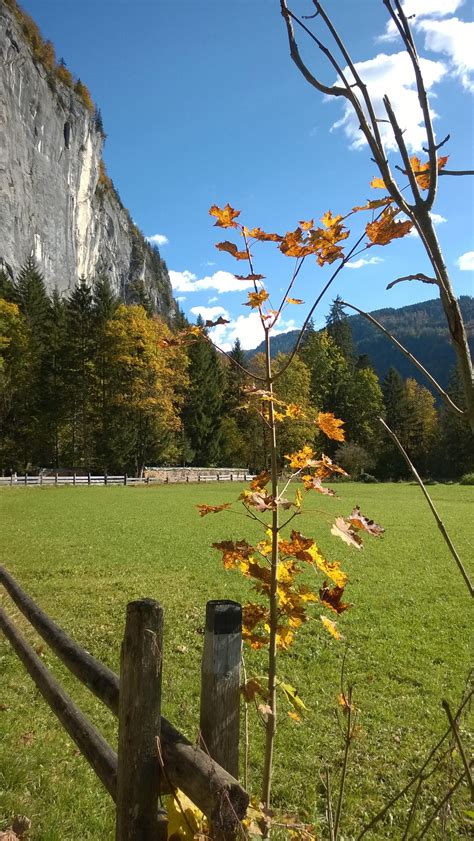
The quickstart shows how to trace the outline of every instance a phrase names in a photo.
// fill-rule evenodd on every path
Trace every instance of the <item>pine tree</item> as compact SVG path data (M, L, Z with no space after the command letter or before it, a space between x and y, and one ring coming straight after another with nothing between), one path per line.
M195 454L193 463L197 466L211 466L217 464L220 458L222 403L222 375L217 354L214 348L204 337L191 344L188 351L190 384L187 398L182 417L185 433ZM202 327L204 322L199 317L198 324Z
M353 347L352 332L349 321L344 309L341 298L338 295L334 300L326 320L326 329L328 334L340 351L347 362L353 362Z
M92 290L85 278L81 278L66 302L66 314L68 339L65 355L65 395L67 407L68 426L65 447L65 457L69 467L79 467L85 469L90 467L93 449L92 430L92 407L95 358L93 306Z
M93 287L93 301L92 316L95 352L95 362L92 386L93 400L93 410L94 463L102 470L108 470L115 460L110 433L113 425L114 406L112 404L110 390L110 380L108 368L108 323L115 313L119 305L119 300L113 291L108 276L102 275L95 280Z
M474 471L474 436L467 421L443 405L440 414L440 433L436 459L441 477L453 479L458 479L463 475ZM465 403L461 379L457 366L451 373L448 388L448 393L454 402L459 408L464 409Z
M41 455L41 463L43 467L60 468L62 459L62 441L66 420L65 414L66 410L65 393L66 388L65 375L65 356L67 344L66 323L66 307L56 287L52 294L47 321L48 335L47 352L43 358L41 373L42 396L41 403L41 416L42 420L40 437Z
M382 383L382 388L385 410L385 419L387 424L399 439L402 445L406 445L409 423L409 408L407 403L406 392L403 380L397 369L391 367ZM382 443L379 454L378 471L384 478L398 479L408 477L408 469L401 455L391 440L387 436L382 439Z

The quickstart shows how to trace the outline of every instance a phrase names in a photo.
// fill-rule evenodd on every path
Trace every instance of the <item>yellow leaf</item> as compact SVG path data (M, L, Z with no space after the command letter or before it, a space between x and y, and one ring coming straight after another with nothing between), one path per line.
M375 188L386 189L386 187L385 183L382 178L375 176L370 183L370 187Z
M326 228L331 228L337 225L344 218L340 215L332 216L332 211L328 210L321 219L321 221Z
M299 299L288 297L287 296L286 301L287 303L296 305L300 305L304 303L305 302L301 299Z
M226 252L232 255L235 259L240 260L244 260L248 258L247 251L239 251L237 247L234 243L227 241L217 243L215 247L219 250Z
M253 308L259 308L269 297L269 293L263 289L259 292L249 292L248 295L249 300L243 305Z
M288 710L287 713L290 718L294 721L298 723L301 722L301 718L296 712L292 710Z
M298 690L289 683L281 682L279 681L277 684L277 688L281 689L284 693L286 698L293 707L301 711L305 710L309 712L308 708L298 694Z
M341 427L345 422L336 418L333 413L329 412L323 413L324 412L319 412L317 420L317 424L322 431L330 438L337 441L344 441L345 437L344 432Z
M298 489L296 489L295 498L295 507L300 508L301 508L302 502L302 496L301 492L298 487Z
M168 838L172 837L178 841L192 841L196 834L204 829L205 819L203 814L193 802L180 790L176 789L173 795L168 797L166 806L168 822Z
M318 568L338 586L343 588L346 584L348 579L348 575L341 570L339 562L330 562L325 558L316 545L314 545L308 549L309 555Z
M322 615L321 614L320 618L323 625L333 637L337 640L342 640L344 637L338 630L335 622Z
M311 464L314 459L315 452L306 444L301 450L283 457L288 460L292 469L299 470Z
M225 207L222 209L215 205L210 208L209 213L212 216L217 217L217 221L214 225L225 228L230 227L238 228L238 224L233 220L240 215L240 211L233 209L228 202Z
M381 218L366 225L366 232L371 245L379 245L381 246L389 244L392 240L403 237L411 231L413 224L410 220L402 221L394 221L399 211L388 207L383 212Z

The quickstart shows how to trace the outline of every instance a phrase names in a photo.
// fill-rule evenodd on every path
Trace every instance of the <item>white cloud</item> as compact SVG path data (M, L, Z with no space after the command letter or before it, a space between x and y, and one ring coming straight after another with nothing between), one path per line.
M218 300L218 296L214 296L210 298L209 297L208 304L211 304L217 301Z
M425 34L425 49L435 52L440 52L448 56L451 71L455 76L459 77L464 88L474 94L474 22L466 22L454 17L443 21L423 20L415 27Z
M406 0L402 3L402 7L406 15L411 18L410 23L413 28L421 18L427 17L442 18L453 14L462 4L464 0ZM382 41L390 41L395 39L399 33L393 20L390 19L387 24L385 33L376 40ZM416 17L412 18L413 14Z
M205 320L214 320L221 315L227 319L229 319L229 315L227 311L222 307L218 306L214 307L198 306L191 308L190 312L198 317L199 315Z
M164 235L158 233L151 236L145 237L151 244L155 244L161 246L168 244L169 242L168 238Z
M240 315L235 319L231 319L229 324L216 326L209 331L209 335L216 345L226 351L231 351L237 337L240 341L243 349L252 349L258 346L263 340L264 336L259 315L257 312L252 312L248 315ZM280 320L277 327L271 331L271 335L278 335L296 329L297 326L294 320ZM228 314L223 309L221 313L215 313L216 315L221 314L228 318ZM195 309L207 309L199 307ZM220 309L216 307L215 310Z
M354 270L359 269L367 265L378 264L383 262L383 258L373 257L368 259L362 258L355 261L345 263L345 268L354 269Z
M460 256L456 262L460 270L465 271L474 271L474 251L469 251Z
M419 151L426 142L426 136L423 126L423 118L418 99L412 65L409 56L404 50L390 55L384 53L378 54L375 58L354 64L366 84L373 103L376 116L380 119L388 120L382 100L384 95L388 95L400 126L404 134L405 141L410 150ZM345 102L343 117L333 125L332 129L342 128L350 142L351 148L358 149L366 145L366 140L359 128L359 121L350 103ZM443 78L448 70L442 62L421 58L420 63L426 87L428 91ZM387 150L397 150L396 142L390 125L386 122L380 122L379 127ZM344 71L350 81L352 77L348 67ZM432 110L432 117L437 115Z
M212 275L199 279L191 272L187 270L180 272L169 269L169 274L173 290L181 292L196 292L209 289L215 289L219 294L228 292L241 291L248 288L253 287L253 283L244 281L237 280L234 275L228 272L219 270Z

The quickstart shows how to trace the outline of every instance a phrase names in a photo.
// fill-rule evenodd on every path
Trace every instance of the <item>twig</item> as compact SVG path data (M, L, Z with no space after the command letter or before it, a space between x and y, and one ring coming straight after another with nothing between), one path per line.
M406 841L413 818L417 802L424 780L425 779L421 776L418 781L414 796L413 796L411 805L404 834L402 840L402 841Z
M329 833L329 837L330 841L336 841L334 833L333 815L332 806L332 801L331 786L329 770L326 766L325 772L326 782L325 786L326 792L326 806L328 825Z
M411 787L422 775L431 760L446 739L452 731L450 726L444 734L430 751L422 766L418 770L412 778L397 794L393 796L383 808L374 816L357 837L356 841L360 841L377 823L379 823L389 810ZM474 692L471 689L461 703L455 715L454 720L458 720L464 708L468 704Z
M460 755L463 763L470 788L470 792L471 800L474 801L474 784L469 761L468 761L455 721L452 716L448 702L444 699L442 702L442 706L446 713L451 728L457 743Z
M450 788L444 797L436 807L432 814L419 833L418 835L412 836L413 841L420 841L425 836L436 817L439 812L452 796L465 777L465 772L463 772L454 784Z
M343 802L349 751L353 733L353 729L351 724L352 710L352 687L349 687L348 692L347 719L347 725L343 763L341 775L339 794L334 822L334 835L337 840L337 838Z
M449 395L433 377L425 367L379 322L370 314L347 302L341 301L342 304L354 310L367 319L391 340L398 348L418 369L427 379L438 393L442 399L451 410L463 418L464 412L454 403Z
M387 285L386 289L389 290L399 283L404 281L417 280L428 284L439 285L438 279L429 277L423 273L419 273L410 275L402 276L396 279Z
M474 589L471 583L468 575L445 527L427 491L423 482L410 459L396 435L388 426L382 418L378 418L380 422L393 440L408 466L412 474L419 485L425 497L443 537L450 551L467 586L471 596L474 596Z
M248 705L245 701L244 710L244 763L243 784L246 791L248 787L248 775L249 753L249 722ZM242 668L245 685L247 682L247 673L244 655L242 651L241 658Z

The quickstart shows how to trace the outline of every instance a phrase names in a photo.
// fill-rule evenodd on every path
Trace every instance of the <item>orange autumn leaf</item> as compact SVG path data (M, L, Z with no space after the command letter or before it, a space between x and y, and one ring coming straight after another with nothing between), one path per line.
M307 231L313 228L314 226L314 219L312 219L308 221L301 220L303 221L299 221L299 226L300 226L302 230Z
M234 243L227 241L223 241L225 242L217 243L215 247L219 250L226 252L230 254L237 260L244 260L248 258L248 255L246 251L239 251L237 247Z
M423 164L422 164L417 156L412 156L410 159L410 164L417 181L418 186L423 190L429 189L430 183L430 165L429 161ZM444 168L450 156L444 156L437 159L437 166L438 172Z
M240 541L225 541L218 543L213 543L212 547L222 552L222 558L223 564L226 569L229 569L239 564L244 559L251 557L254 551L254 547L248 544L244 539Z
M323 433L332 440L341 441L345 440L344 430L341 428L344 423L345 422L335 417L333 413L329 412L325 413L319 412L317 419L317 424Z
M320 618L323 625L333 637L337 640L342 640L343 638L342 634L338 630L335 622L322 615L321 614Z
M380 537L386 530L371 519L369 519L361 514L359 506L356 506L351 513L348 518L349 523L355 528L366 531L373 536Z
M300 258L316 253L316 248L306 240L303 239L303 233L301 228L298 228L294 231L286 233L279 247L281 252L286 256Z
M296 712L292 710L287 710L287 715L294 721L298 723L302 722L301 721L301 718Z
M230 509L231 503L227 503L217 506L212 506L204 504L197 505L198 510L201 517L205 516L211 513L217 513L223 510Z
M222 318L224 317L220 315L218 319L214 321L210 320L206 320L205 325L206 328L211 328L220 325L222 325L230 323L228 319Z
M346 471L332 461L329 457L324 454L322 454L320 459L316 461L311 465L315 467L316 475L322 480L330 477L331 475L336 474L346 476L348 475Z
M305 417L305 413L303 409L300 405L292 403L288 403L286 406L285 416L286 418L297 419Z
M257 491L263 489L270 480L271 476L270 472L264 470L256 476L254 478L251 482L250 487L252 491Z
M366 225L366 232L371 245L379 245L381 246L389 244L392 240L403 237L411 231L413 224L410 220L402 221L395 221L397 215L399 211L388 207L383 213L381 218Z
M386 187L385 183L382 178L375 176L370 183L370 187L374 188L385 189L386 189Z
M284 458L288 460L292 469L298 470L311 465L315 464L314 459L314 451L306 444L302 449L289 455L285 455Z
M247 703L253 701L258 695L266 699L268 696L268 692L261 684L256 678L250 678L239 688L244 698Z
M305 302L301 299L300 299L288 297L287 296L286 301L289 304L300 305L304 303Z
M290 537L290 541L283 539L279 541L279 550L283 556L292 556L300 560L312 562L313 558L308 550L314 545L314 540L310 538L305 538L302 534L295 530L292 530Z
M324 575L331 579L336 586L344 588L348 580L347 574L340 569L340 563L336 561L334 562L330 562L325 558L317 547L313 546L309 551L313 562L320 571L324 573Z
M332 213L329 209L320 220L326 228L331 228L337 225L343 218L340 214L333 217Z
M267 241L282 242L283 237L275 233L267 233L258 227L254 228L250 230L244 227L244 233L249 237L254 238L260 241Z
M356 206L352 208L352 213L360 211L368 210L373 209L377 209L393 202L392 198L388 196L378 200L368 200L366 204L361 206Z
M249 292L248 296L249 300L243 305L253 308L259 308L269 297L269 293L263 289L259 292Z
M327 581L324 581L319 593L320 600L324 605L338 614L342 613L351 606L347 603L340 602L344 592L344 587L336 586L330 589Z
M223 210L216 205L214 205L210 208L209 213L212 216L217 217L217 221L214 225L225 228L230 227L237 228L238 224L233 220L240 215L240 211L234 209L227 203Z

